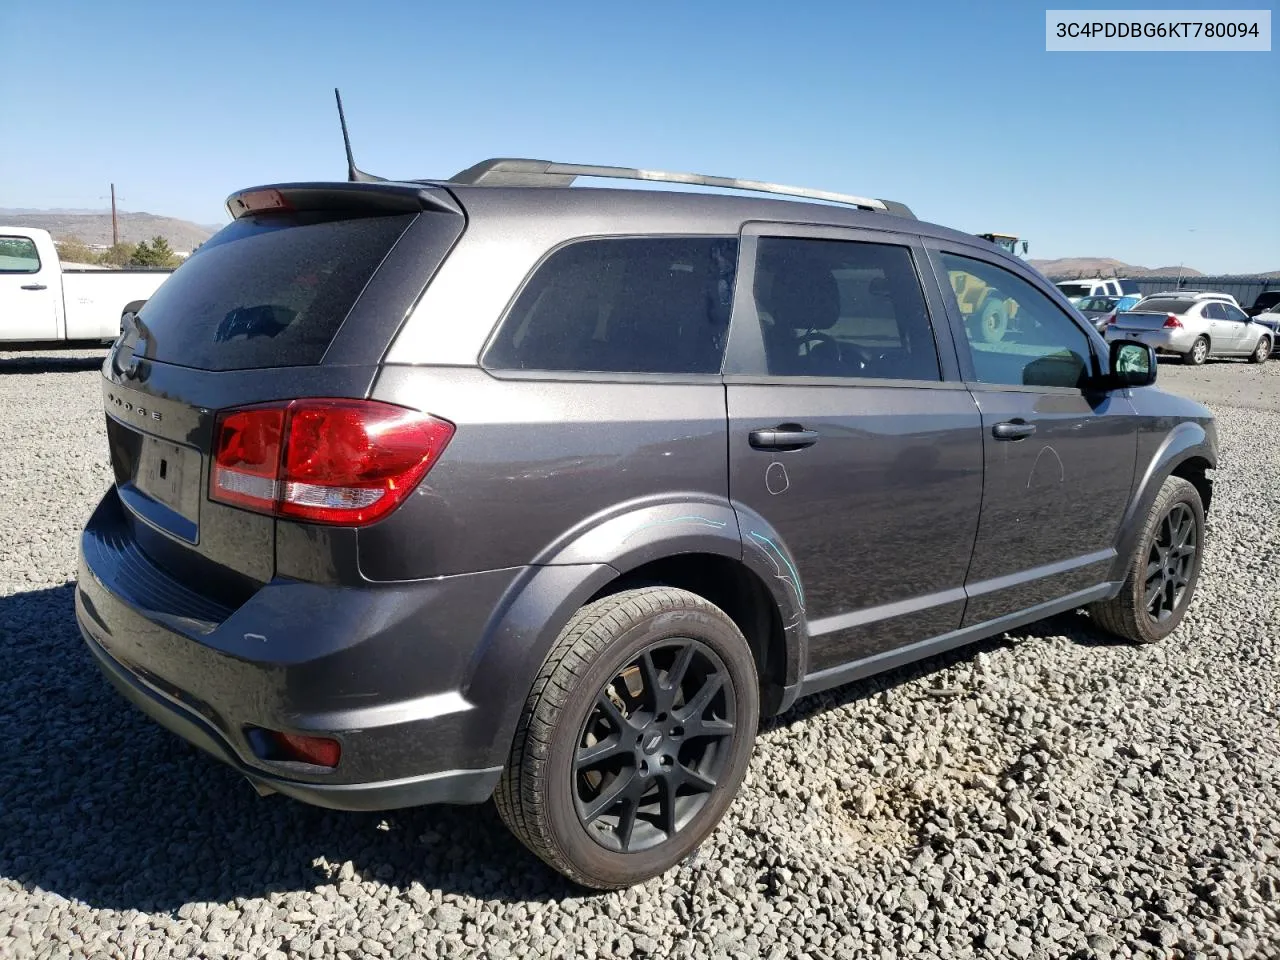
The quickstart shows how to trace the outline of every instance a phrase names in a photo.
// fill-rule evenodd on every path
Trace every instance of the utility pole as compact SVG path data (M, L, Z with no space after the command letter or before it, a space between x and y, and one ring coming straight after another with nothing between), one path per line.
M112 215L113 247L118 246L119 242L118 226L115 191L114 183L111 183L110 188L111 195Z

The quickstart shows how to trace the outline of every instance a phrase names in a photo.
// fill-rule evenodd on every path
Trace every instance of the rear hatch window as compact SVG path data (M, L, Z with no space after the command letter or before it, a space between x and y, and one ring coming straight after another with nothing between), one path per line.
M327 212L297 212L239 219L214 235L160 287L138 314L139 326L147 341L146 356L157 361L211 371L317 364L376 269L415 217L415 213L353 218Z

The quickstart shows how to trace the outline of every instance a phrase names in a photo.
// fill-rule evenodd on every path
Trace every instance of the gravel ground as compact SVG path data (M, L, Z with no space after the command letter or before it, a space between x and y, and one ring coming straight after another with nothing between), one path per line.
M507 837L490 806L361 815L329 813L276 797L260 800L240 778L155 727L111 692L82 649L71 613L75 534L109 479L96 372L101 353L0 362L0 658L0 744L0 957L397 957L415 956L810 957L1280 957L1280 693L1276 665L1280 562L1273 416L1218 404L1223 455L1199 600L1180 630L1162 646L1137 648L1104 640L1080 614L1064 616L951 655L807 700L762 733L741 799L695 861L644 887L597 897L570 888ZM1274 388L1280 365L1215 364L1165 385L1192 391L1237 375Z

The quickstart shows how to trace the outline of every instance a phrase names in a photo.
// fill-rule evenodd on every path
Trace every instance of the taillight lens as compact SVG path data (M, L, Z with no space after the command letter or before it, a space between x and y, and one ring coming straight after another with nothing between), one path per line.
M391 512L409 495L438 459L454 432L453 424L413 410L374 401L339 399L305 399L238 409L220 414L216 424L210 490L211 499L265 513L323 523L353 526L371 523Z
M1104 321L1104 326L1113 326L1116 322L1116 314L1114 311L1108 315Z
M1163 325L1164 328L1175 329L1180 329L1183 325L1179 319L1174 314L1169 314Z

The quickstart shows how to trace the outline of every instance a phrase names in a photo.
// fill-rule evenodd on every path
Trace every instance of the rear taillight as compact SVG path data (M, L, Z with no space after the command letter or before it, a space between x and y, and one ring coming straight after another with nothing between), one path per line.
M1104 321L1104 326L1113 326L1116 322L1116 314L1114 311L1108 315Z
M1163 325L1164 328L1175 329L1180 329L1183 325L1179 319L1174 314L1169 314Z
M374 401L338 399L305 399L243 408L220 414L216 422L209 495L211 499L259 512L323 523L353 526L371 523L390 513L409 495L438 459L454 432L453 424L409 409Z

